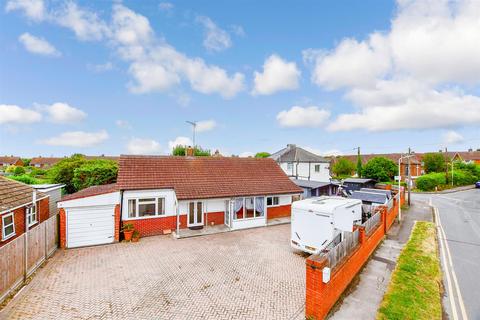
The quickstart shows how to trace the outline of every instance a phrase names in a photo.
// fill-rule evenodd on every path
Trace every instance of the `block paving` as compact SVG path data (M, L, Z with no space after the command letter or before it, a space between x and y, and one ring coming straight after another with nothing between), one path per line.
M23 290L0 312L0 319L304 319L305 285L305 257L293 251L289 245L290 224L267 227L184 239L173 239L169 236L143 237L139 243L120 243L109 245L58 251Z

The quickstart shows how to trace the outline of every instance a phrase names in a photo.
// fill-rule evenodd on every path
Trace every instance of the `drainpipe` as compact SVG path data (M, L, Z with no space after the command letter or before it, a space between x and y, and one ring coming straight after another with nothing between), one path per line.
M178 199L175 200L176 212L176 237L179 238L179 223L180 225L179 218L179 204Z

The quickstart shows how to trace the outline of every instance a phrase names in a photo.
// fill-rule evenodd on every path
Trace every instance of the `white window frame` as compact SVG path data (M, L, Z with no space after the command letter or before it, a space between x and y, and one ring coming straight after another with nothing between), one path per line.
M280 202L280 196L269 196L267 197L266 198L266 207L276 207L281 205ZM270 205L268 205L268 198L272 198L272 204ZM276 203L275 205L273 199L276 198L278 199L277 205Z
M145 196L141 197L127 198L127 219L125 220L132 219L146 219L162 217L166 216L165 208L166 202L166 197L151 197ZM149 216L139 216L139 210L140 200L142 200L143 199L154 199L154 200L147 203L148 202L144 202L141 204L155 204L155 215ZM129 202L135 200L135 216L130 216L129 207ZM159 199L162 199L163 204L162 208L162 212L159 212Z
M2 215L2 240L4 241L16 235L15 228L15 221L14 212L9 213L4 215ZM5 235L5 228L12 226L13 226L13 231L11 234L7 235ZM12 216L12 223L7 225L5 225L5 221L4 223L5 218Z
M26 208L26 213L27 217L28 227L30 227L38 223L38 215L35 204ZM32 215L34 218L36 219L32 219Z
M315 164L314 167L314 171L317 173L321 172L321 165L319 164ZM318 171L317 169L318 167Z
M287 162L287 169L288 171L292 171L293 169L293 163L289 162L288 164Z
M244 197L241 197L243 202L242 209L243 207L243 217L239 219L236 217L236 213L233 209L233 218L232 220L236 221L240 221L253 220L265 218L266 214L266 207L267 209L266 202L266 197L264 196L248 196ZM246 198L253 198L254 217L248 218L246 218ZM262 216L257 216L256 207L256 202L258 197L264 201L263 214ZM231 201L234 201L238 198L235 198Z

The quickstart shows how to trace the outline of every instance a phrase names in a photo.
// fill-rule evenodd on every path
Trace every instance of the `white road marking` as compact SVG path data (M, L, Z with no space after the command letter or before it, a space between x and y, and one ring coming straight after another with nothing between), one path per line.
M451 277L455 286L456 295L462 316L463 320L469 320L466 312L464 303L458 283L451 256L450 250L448 244L446 240L446 235L443 228L438 210L432 203L430 198L430 204L434 210L437 226L440 236L439 238L442 249L442 258L446 271L447 284L450 297L450 303L452 307L453 318L458 320L458 317L455 300L455 294L454 296L451 281L452 283Z

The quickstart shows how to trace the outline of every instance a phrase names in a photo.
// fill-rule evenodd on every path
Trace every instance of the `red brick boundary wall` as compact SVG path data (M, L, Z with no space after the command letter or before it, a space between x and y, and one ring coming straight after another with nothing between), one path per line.
M359 244L354 251L331 271L330 280L327 284L322 282L322 274L323 268L327 266L328 262L325 257L317 255L310 256L306 261L306 310L305 315L307 318L320 320L326 317L331 309L347 287L369 258L384 237L386 233L393 223L398 213L398 205L396 199L392 208L387 212L386 208L381 211L381 223L370 235L366 235L364 227L359 227ZM402 193L401 204L404 204L404 196Z
M60 248L65 249L66 247L66 215L65 210L64 208L60 208L59 212L59 216L60 220L59 225L60 230L59 231L59 244Z
M285 217L291 216L291 205L289 204L290 205L285 205L270 207L267 208L267 219L272 219L276 218Z

